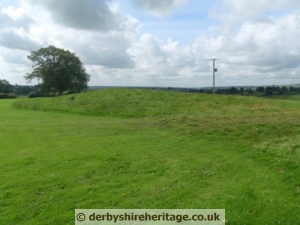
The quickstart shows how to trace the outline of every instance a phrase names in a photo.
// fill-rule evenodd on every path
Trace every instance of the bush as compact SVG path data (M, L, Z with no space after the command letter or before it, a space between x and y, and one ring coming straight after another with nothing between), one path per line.
M28 98L32 98L45 97L52 97L56 95L49 94L38 92L31 92L28 94Z
M11 99L16 98L16 95L11 93L10 94L6 94L0 93L0 99Z

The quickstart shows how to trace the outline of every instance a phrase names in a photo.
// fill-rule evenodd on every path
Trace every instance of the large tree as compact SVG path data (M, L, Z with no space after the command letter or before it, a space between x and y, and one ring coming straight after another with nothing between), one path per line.
M0 93L6 93L4 94L11 93L13 92L13 87L8 81L3 79L2 81L0 78Z
M48 46L50 47L40 49L32 52L28 57L33 63L33 71L26 74L25 78L30 81L34 79L38 80L41 91L47 93L57 93L61 94L65 91L75 92L79 92L87 89L87 84L89 77L82 63L78 57L73 53L67 50L57 48L53 46Z

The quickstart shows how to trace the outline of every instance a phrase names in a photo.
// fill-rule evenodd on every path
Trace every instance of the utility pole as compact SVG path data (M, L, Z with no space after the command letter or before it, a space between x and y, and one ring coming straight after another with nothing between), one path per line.
M212 92L214 95L216 91L215 84L215 74L218 70L216 67L215 62L219 59L214 58L209 60L212 61L213 61L213 81Z

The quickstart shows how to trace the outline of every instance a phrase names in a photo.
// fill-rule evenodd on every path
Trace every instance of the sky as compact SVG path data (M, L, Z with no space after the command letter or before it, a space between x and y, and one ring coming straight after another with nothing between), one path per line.
M32 71L32 63L27 57L31 52L50 45L68 50L75 53L82 61L90 77L89 85L110 86L150 86L173 87L206 87L212 85L212 62L208 59L217 58L216 86L265 85L295 84L300 82L300 0L181 0L18 0L0 0L0 79L6 79L12 84L29 85L23 76Z

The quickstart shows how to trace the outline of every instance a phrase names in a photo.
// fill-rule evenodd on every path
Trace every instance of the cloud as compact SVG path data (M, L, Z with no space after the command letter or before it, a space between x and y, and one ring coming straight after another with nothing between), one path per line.
M205 35L199 35L193 43L184 47L179 45L176 41L169 40L165 41L158 38L151 34L143 34L138 42L135 42L129 50L129 52L136 65L134 70L140 77L144 76L145 82L152 77L151 83L159 84L171 84L175 80L179 83L187 83L191 86L197 85L202 86L210 86L211 66L208 60L213 57L221 58L217 65L220 69L218 75L218 85L224 85L275 84L284 82L289 83L293 83L297 78L297 72L300 71L300 42L297 40L300 35L300 14L296 13L290 14L270 19L266 21L244 21L235 33L224 37L221 33L212 37ZM155 83L155 76L157 79Z
M31 51L39 47L40 46L38 41L33 39L28 32L30 28L34 21L23 13L25 12L19 8L8 7L1 10L0 15L0 45L8 48L20 50Z
M134 62L132 61L130 56L127 51L129 47L130 48L132 40L126 36L123 32L111 32L103 34L88 34L85 38L77 40L76 44L73 43L70 47L71 48L80 55L82 59L85 64L94 65L100 65L104 67L113 68L130 68L134 66ZM87 41L90 44L86 45Z
M138 42L134 43L129 52L135 62L135 70L136 74L141 74L147 77L147 76L155 78L160 77L154 84L159 85L159 81L167 81L172 82L172 80L185 80L198 78L204 75L209 69L209 64L205 54L198 54L198 53L193 46L182 47L177 42L170 39L166 42L150 34L143 34Z
M246 0L242 1L236 0L223 0L221 1L225 3L224 4L229 6L233 11L240 12L249 13L253 13L255 12L260 13L264 11L277 10L275 9L286 10L294 10L298 8L299 10L300 2L297 0L273 0L271 4L269 0L262 0L258 1Z
M53 20L58 22L65 26L77 29L96 30L103 30L103 31L115 29L119 29L120 27L121 15L112 7L110 7L109 2L105 0L80 0L82 1L66 0L63 1L59 0L31 0L29 1L44 8L48 10L51 14Z
M112 26L109 30L97 30L84 30L73 27L64 27L62 33L62 27L53 22L51 14L47 13L48 9L34 7L26 1L22 1L18 7L9 7L9 10L3 10L0 14L0 26L3 26L0 32L0 46L13 49L23 50L27 52L51 45L70 50L79 55L83 62L87 65L98 65L110 68L129 68L135 65L127 51L130 47L135 37L141 26L139 21L130 15L124 15L119 12L118 5L110 5L112 11L117 12L117 17L121 16L123 20L119 22L119 29L115 30ZM16 58L11 58L10 63L14 63L12 60ZM102 5L104 1L100 1ZM105 5L106 9L109 6Z
M33 40L32 40L25 34L26 35L22 35L22 32L17 32L20 30L17 30L15 31L1 32L0 41L0 45L4 46L8 48L16 49L21 50L25 50L32 51L40 47L40 45Z
M155 16L160 17L166 16L170 15L173 11L181 6L189 0L186 0L142 0L132 0L135 6Z
M23 82L23 76L24 76L27 70L28 72L31 68L29 61L27 58L28 53L22 50L12 49L11 49L3 47L0 47L0 69L1 73L0 75L0 79L4 79L8 80L11 84L26 84L25 79Z
M256 21L263 20L267 20L271 17L275 18L284 15L288 13L292 13L299 12L300 6L300 1L296 0L274 0L271 2L268 0L261 0L257 1L247 0L239 1L241 0L218 0L216 4L212 14L216 17L221 19L225 23L234 23L247 20Z
M2 54L0 56L0 62L16 65L16 64L21 65L29 65L29 61L27 58L28 53L22 50L6 48L7 47L0 47L0 50Z
M231 63L235 63L239 65L251 65L258 71L262 69L275 72L281 70L298 67L300 66L299 55L300 57L300 45L297 37L300 35L300 14L291 14L284 17L277 18L272 21L267 23L255 22L246 22L241 26L240 30L233 39L231 45L227 51L229 51L233 57L231 59Z

